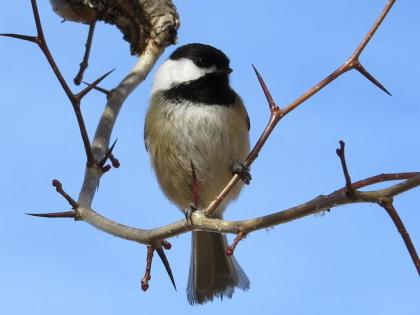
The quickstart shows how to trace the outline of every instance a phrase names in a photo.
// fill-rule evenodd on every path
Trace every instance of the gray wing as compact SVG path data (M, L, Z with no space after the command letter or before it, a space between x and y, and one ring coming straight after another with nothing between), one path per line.
M242 111L247 124L248 130L249 131L251 126L250 123L250 119L246 109L243 102L241 98L237 93L236 95L236 99L235 101L236 105L240 107Z

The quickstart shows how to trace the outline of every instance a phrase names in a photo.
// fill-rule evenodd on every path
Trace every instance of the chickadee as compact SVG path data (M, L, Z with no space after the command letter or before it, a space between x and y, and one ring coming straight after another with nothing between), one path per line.
M150 104L145 121L144 138L158 182L165 195L183 211L188 208L193 200L191 162L194 166L199 184L201 207L206 207L229 181L249 152L249 117L241 99L229 85L229 75L231 71L228 57L221 51L209 45L194 43L177 48L158 69L153 82ZM192 232L192 251L187 293L188 302L202 304L215 298L231 297L236 287L246 291L250 285L249 279L234 258L226 256L227 238L222 234L207 232ZM237 197L243 185L238 183L215 213L214 217L221 218L227 203ZM246 169L239 167L244 182L249 181L250 177Z

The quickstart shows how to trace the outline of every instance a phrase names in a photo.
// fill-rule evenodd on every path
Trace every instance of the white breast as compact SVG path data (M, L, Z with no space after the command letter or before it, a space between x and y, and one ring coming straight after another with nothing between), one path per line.
M182 209L186 208L193 200L191 189L192 176L191 167L191 160L194 164L200 184L200 193L202 201L202 206L206 206L209 202L213 200L223 187L230 179L232 175L231 167L234 162L244 160L249 150L248 128L243 106L241 102L230 106L225 106L185 103L179 104L158 101L154 102L153 98L147 115L145 129L145 139L158 180L165 194L177 204ZM230 199L236 197L240 190L240 184L230 196Z

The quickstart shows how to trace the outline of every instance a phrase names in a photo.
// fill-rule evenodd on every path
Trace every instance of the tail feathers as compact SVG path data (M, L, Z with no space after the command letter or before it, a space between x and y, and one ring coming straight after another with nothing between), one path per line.
M249 289L250 283L248 278L233 256L230 257L226 255L226 250L227 244L225 236L217 233L203 232L192 232L192 250L191 263L187 291L187 297L190 304L202 304L213 300L214 297L222 299L224 297L231 298L234 292L236 287L245 290Z

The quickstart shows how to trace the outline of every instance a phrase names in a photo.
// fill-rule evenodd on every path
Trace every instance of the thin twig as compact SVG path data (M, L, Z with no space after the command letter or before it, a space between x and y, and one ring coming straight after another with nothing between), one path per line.
M96 22L92 22L89 26L89 30L88 35L85 46L85 51L82 62L80 63L80 67L79 71L74 79L74 83L79 86L83 78L84 73L88 66L88 62L91 49Z
M60 181L56 179L55 178L52 182L52 184L56 189L56 191L66 199L73 209L77 209L79 206L79 204L69 195L65 192Z
M420 277L420 260L415 248L411 240L410 236L405 227L395 208L393 204L392 199L384 199L380 204L386 211L391 218L393 222L400 234L411 257Z
M351 198L355 196L355 190L352 185L351 178L348 169L345 156L345 143L343 140L339 140L340 148L336 149L336 153L340 160L343 172L345 178L346 188L346 195Z
M238 244L245 236L245 234L241 231L239 231L236 236L233 242L230 246L228 246L226 250L226 254L227 256L231 256L233 255L236 248Z
M154 247L151 245L147 245L147 249L146 266L144 277L141 280L141 288L143 291L147 291L149 287L149 282L151 278L151 270L153 258Z
M411 178L420 175L420 172L407 172L405 173L386 173L377 175L355 182L351 184L353 188L353 189L358 190L357 189L361 188L375 184L384 182L388 181L403 180ZM338 192L343 192L347 190L347 186L338 190L336 191Z

